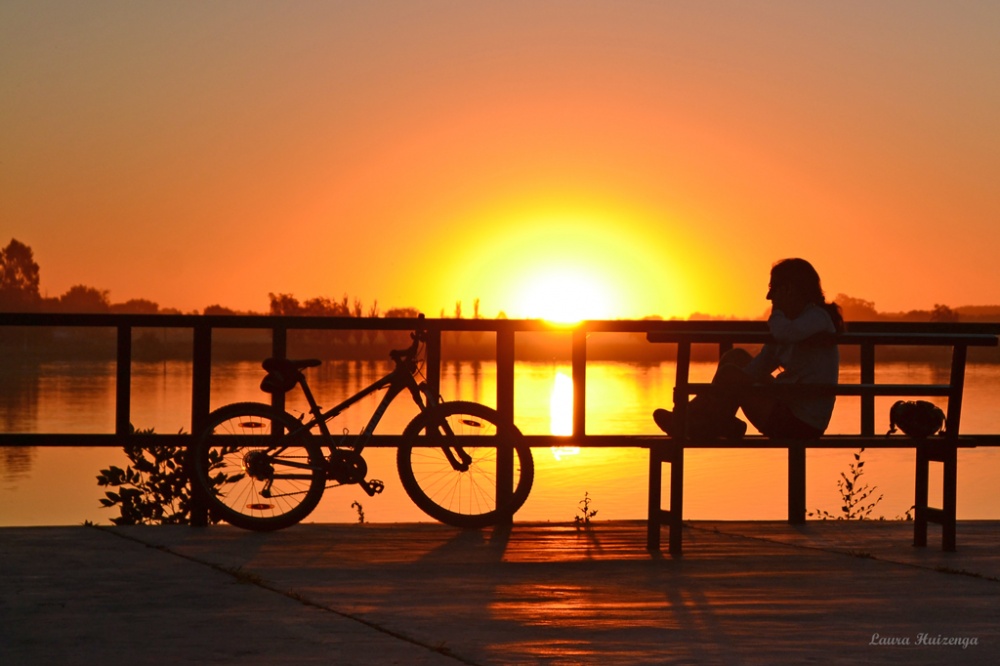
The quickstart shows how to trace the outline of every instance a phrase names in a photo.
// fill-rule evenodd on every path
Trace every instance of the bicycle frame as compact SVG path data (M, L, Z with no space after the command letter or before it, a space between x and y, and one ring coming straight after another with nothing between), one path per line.
M303 370L320 365L318 360L265 359L263 367L269 373L261 388L268 392L285 391L298 385L308 404L308 415L294 416L284 410L254 402L236 403L217 409L200 439L194 462L197 482L221 517L235 526L259 530L280 529L299 522L317 506L326 488L356 484L371 497L384 491L383 481L367 478L368 467L361 452L374 441L376 430L392 403L406 390L419 411L402 432L397 452L396 464L404 490L423 511L445 523L463 527L477 527L492 524L525 502L534 476L530 449L516 438L520 434L512 424L505 424L495 409L469 401L442 402L419 373L418 352L425 339L422 331L417 329L408 348L389 352L394 365L390 371L326 411L319 405ZM360 433L341 436L331 432L330 422L379 390L384 392ZM505 445L512 449L506 460L522 462L514 468L513 495L503 495L496 482Z
M388 389L361 433L357 444L349 448L356 453L361 453L390 405L400 393L407 389L420 411L424 411L429 406L425 401L425 388L414 379L413 359L395 359L395 368L389 373L335 406L325 411L319 406L304 376L298 382L309 405L312 418L288 434L292 435L307 432L314 427L318 426L331 452L342 447L338 447L328 426L329 422L360 401L379 390Z

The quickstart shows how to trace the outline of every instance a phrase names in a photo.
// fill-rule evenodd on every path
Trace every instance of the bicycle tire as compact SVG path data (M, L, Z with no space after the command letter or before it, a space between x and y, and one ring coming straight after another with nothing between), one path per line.
M430 516L446 524L466 528L484 527L496 524L500 520L496 499L497 446L502 440L501 420L496 410L477 403L456 401L437 405L416 416L404 430L405 443L397 450L397 467L403 487L417 506ZM506 442L514 446L514 490L510 513L516 512L526 500L533 482L534 468L530 447L524 444L516 427L511 423L506 428L510 435ZM408 444L433 431L446 435L476 435L490 437L493 441L480 446L433 447ZM456 469L448 458L449 450L453 456L460 450L472 459L466 470Z
M211 515L238 527L256 531L273 531L294 525L309 515L321 499L326 484L326 466L321 447L307 435L299 435L289 442L286 433L302 424L292 416L263 403L234 403L213 411L193 453L193 483L208 504ZM261 437L274 434L281 444L261 445ZM271 480L270 493L263 493L267 478ZM225 439L216 438L212 435L223 435Z

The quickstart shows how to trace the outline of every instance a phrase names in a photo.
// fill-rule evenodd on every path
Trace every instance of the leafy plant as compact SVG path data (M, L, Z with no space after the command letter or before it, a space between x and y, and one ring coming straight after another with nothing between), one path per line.
M354 501L350 506L357 511L358 517L358 524L365 524L365 516L364 512L363 507L358 501Z
M590 508L592 500L589 496L589 492L585 492L584 498L578 503L580 515L574 516L578 527L589 525L591 519L598 514L598 510Z
M854 453L854 462L850 463L847 472L841 472L841 477L836 483L842 499L841 515L835 516L827 511L821 510L810 512L808 516L826 520L830 519L845 520L862 520L871 519L871 514L875 508L883 500L883 494L873 497L878 486L871 486L867 483L861 484L861 478L864 473L864 461L860 458L865 449L862 447L858 452Z
M116 525L187 524L191 522L192 491L186 464L187 448L167 445L149 444L128 444L122 448L130 462L124 469L114 466L101 470L97 478L98 486L116 488L105 493L106 497L99 501L104 508L119 507L120 516L110 520ZM153 434L153 429L137 430L131 426L131 434L145 435ZM214 478L214 484L218 486L227 481L226 475L221 473ZM210 469L217 467L220 461L210 460Z

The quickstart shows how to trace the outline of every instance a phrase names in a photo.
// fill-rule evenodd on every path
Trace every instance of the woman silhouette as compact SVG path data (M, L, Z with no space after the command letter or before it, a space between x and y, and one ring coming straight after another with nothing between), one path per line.
M693 437L743 437L747 424L735 417L737 409L742 409L745 417L765 436L773 438L815 438L823 434L829 423L836 396L804 391L761 391L754 388L767 384L837 384L839 371L839 354L835 336L845 328L839 305L826 302L819 275L810 263L800 258L781 260L772 267L767 298L773 304L768 324L773 341L765 344L757 355L752 357L746 350L738 348L728 351L721 357L711 392L697 396L688 406L687 435ZM673 436L673 413L658 408L653 415L656 425Z

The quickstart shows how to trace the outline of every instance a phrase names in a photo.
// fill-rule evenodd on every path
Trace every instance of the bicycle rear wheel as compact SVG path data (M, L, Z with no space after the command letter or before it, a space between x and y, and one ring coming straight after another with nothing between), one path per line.
M207 427L197 442L193 457L194 467L193 482L208 503L211 514L235 526L256 531L271 531L291 526L308 516L322 497L326 480L326 466L321 447L307 434L292 436L284 434L302 425L293 416L261 403L236 403L211 412Z
M501 516L496 505L498 445L512 445L514 456L514 489L510 513L516 512L527 498L533 482L534 468L530 448L522 442L519 432L513 424L507 426L508 437L503 436L499 414L495 410L477 403L456 401L437 405L418 415L405 429L404 434L407 444L399 447L397 454L397 465L403 487L417 506L430 516L444 523L460 527L473 528L496 524ZM482 443L463 442L441 446L416 445L418 439L429 436L458 437L476 436Z

